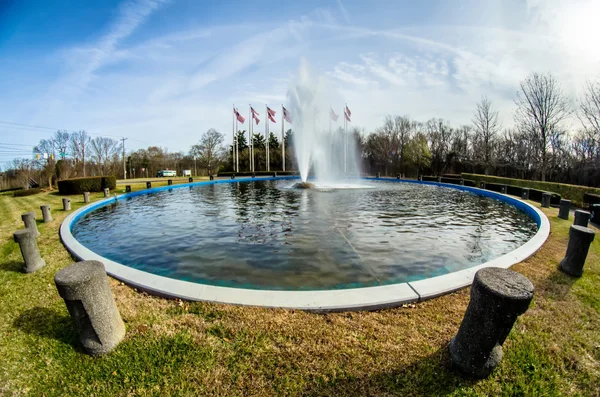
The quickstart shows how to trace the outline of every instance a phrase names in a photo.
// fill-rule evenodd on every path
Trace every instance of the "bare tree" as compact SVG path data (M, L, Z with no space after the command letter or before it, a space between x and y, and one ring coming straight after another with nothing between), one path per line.
M54 135L53 138L55 148L58 150L58 154L63 161L67 155L67 150L69 146L70 138L70 134L66 131L57 130Z
M70 143L72 152L76 162L81 161L82 167L82 174L84 178L86 175L86 170L85 166L86 158L86 151L89 145L91 139L84 130L80 130L80 131L72 133L70 136Z
M191 147L190 154L199 158L201 166L207 169L210 176L217 167L222 160L225 150L223 146L224 136L220 132L215 129L211 128L203 134L199 143Z
M498 133L501 129L501 124L499 120L498 111L494 110L491 103L485 95L477 105L475 115L472 121L474 126L475 134L473 138L473 142L474 158L484 165L486 175L490 172L490 168L493 160L492 156L496 142Z
M430 144L430 149L432 156L432 165L433 169L437 175L442 175L444 172L450 160L451 148L450 146L454 135L454 131L447 122L441 119L431 118L426 124L427 133Z
M594 82L588 81L584 87L583 93L579 99L579 107L577 115L582 124L583 128L585 129L588 140L591 139L596 150L600 145L600 78ZM594 161L599 162L599 153L595 152L594 155Z
M550 74L543 74L533 73L520 83L520 89L517 93L517 97L515 101L517 108L515 116L515 121L520 129L529 133L534 137L537 149L537 160L540 165L541 179L545 182L548 163L548 156L551 151L552 136L560 133L560 124L569 114L569 107L568 100L564 95L557 80Z
M118 141L114 140L110 138L102 137L97 137L90 141L90 151L93 159L101 169L102 175L105 175L107 162L114 154L116 154L119 148L118 145Z

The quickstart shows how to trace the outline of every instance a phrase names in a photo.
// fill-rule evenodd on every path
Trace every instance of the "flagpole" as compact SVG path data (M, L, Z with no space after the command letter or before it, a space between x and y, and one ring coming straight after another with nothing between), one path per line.
M236 159L235 172L239 172L239 160L238 141L238 136L237 132L239 127L238 126L238 121L236 116L235 127L235 143Z
M285 122L284 117L283 105L281 105L282 109L282 120L281 118L282 126L282 169L284 173L286 171L285 160L285 145L284 120Z
M233 108L232 116L233 114L232 125L232 169L235 173L235 122L236 118L235 111L235 105L233 104L232 110Z
M266 117L265 124L265 159L266 165L265 163L265 168L267 172L270 170L269 163L269 126L269 122L268 105L265 105L265 119Z
M344 118L344 172L347 172L347 154L348 148L347 129L346 105L346 103L345 106L343 110Z

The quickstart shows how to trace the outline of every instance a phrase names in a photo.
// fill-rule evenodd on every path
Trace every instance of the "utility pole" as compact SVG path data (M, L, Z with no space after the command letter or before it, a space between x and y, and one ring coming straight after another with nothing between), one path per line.
M124 179L127 179L126 161L125 156L125 140L129 139L124 137L122 139L121 137L122 143L123 162L123 165Z

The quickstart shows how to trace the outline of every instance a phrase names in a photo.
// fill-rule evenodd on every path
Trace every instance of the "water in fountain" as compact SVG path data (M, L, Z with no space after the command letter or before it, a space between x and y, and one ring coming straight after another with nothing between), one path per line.
M343 107L344 103L333 84L322 76L317 76L312 73L307 62L302 60L297 78L290 84L287 101L293 117L293 130L294 148L302 181L306 182L310 174L314 179L315 185L321 187L350 187L358 183L358 179L348 183L347 179L360 176L360 163L356 148L356 142L349 128L346 134L343 129L344 121ZM338 116L338 120L334 121L330 119L330 106Z

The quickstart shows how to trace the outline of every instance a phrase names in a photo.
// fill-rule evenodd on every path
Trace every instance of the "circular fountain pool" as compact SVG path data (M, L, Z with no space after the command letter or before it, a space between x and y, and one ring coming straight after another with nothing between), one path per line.
M98 259L104 262L109 273L132 284L156 293L184 298L244 304L326 310L381 307L430 297L468 285L478 267L493 265L507 267L531 255L546 239L548 232L547 218L535 208L513 198L477 189L428 183L402 183L365 180L363 189L290 189L295 181L271 178L266 180L232 181L225 183L195 183L184 187L152 189L93 204L69 216L61 229L61 236L71 251L81 259Z

